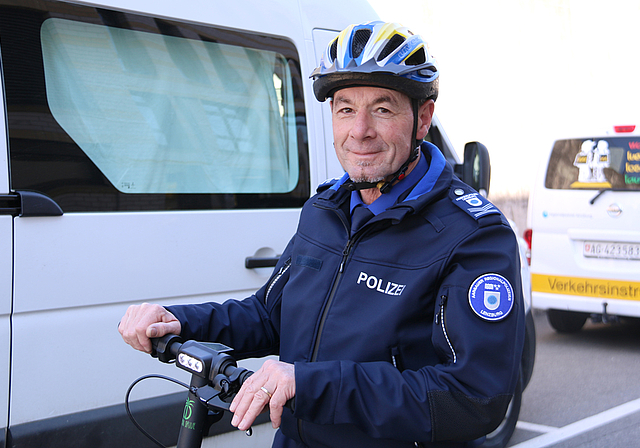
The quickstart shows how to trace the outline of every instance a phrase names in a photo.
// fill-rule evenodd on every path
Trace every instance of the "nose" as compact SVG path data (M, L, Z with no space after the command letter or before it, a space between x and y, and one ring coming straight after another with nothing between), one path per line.
M358 111L353 121L352 126L350 132L351 137L357 140L364 140L368 138L375 138L376 134L373 118L369 114L364 111Z

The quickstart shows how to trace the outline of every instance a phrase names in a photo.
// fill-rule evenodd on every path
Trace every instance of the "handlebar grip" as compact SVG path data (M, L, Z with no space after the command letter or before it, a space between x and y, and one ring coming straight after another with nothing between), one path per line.
M179 336L174 334L168 334L159 338L151 338L152 346L152 351L151 356L158 359L160 362L169 363L175 359L178 352L184 340Z

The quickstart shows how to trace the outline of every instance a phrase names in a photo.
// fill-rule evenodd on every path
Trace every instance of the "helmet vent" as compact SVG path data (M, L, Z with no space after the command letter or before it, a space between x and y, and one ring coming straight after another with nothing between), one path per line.
M336 37L333 42L330 48L330 52L331 62L333 63L337 57L337 52L338 40Z
M353 58L358 58L361 54L364 49L365 48L371 34L371 29L358 29L354 34L352 42L352 54Z
M413 53L410 57L406 59L405 64L411 66L423 64L426 62L426 57L424 48L419 48L418 50Z
M388 56L400 46L400 45L407 39L399 34L395 34L384 47L377 59L378 62L384 59Z

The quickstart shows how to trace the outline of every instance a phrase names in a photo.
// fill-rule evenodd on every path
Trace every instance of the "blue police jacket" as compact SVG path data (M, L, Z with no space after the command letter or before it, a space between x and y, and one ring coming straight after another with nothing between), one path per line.
M294 410L285 409L282 424L273 446L357 447L472 446L468 443L495 429L503 417L516 386L524 337L524 317L517 240L507 221L495 206L454 176L453 170L436 147L425 142L421 149L429 164L426 174L399 197L395 204L372 218L353 235L350 230L349 201L351 193L340 186L344 179L325 184L303 207L297 229L268 282L257 293L241 301L167 307L181 321L183 338L221 342L235 348L236 358L278 354L282 361L295 364L296 393Z

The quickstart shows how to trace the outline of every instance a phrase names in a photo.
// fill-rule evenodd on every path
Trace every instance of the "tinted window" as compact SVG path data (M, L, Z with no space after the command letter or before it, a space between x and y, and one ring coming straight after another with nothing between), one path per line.
M424 140L429 142L433 144L438 147L445 157L448 162L455 166L456 162L453 156L450 152L450 148L446 145L438 127L432 124Z
M7 100L13 190L37 190L55 199L65 211L208 209L299 207L309 195L309 182L306 131L298 53L289 40L176 22L55 2L34 2L38 9L3 6L0 0L0 36Z
M597 137L593 138L562 140L556 141L548 163L545 187L553 189L593 189L640 190L640 137Z

